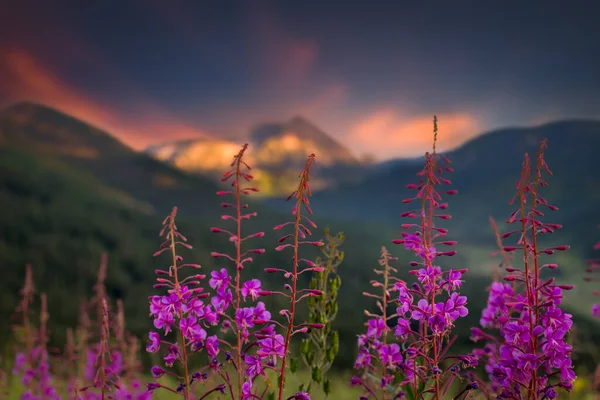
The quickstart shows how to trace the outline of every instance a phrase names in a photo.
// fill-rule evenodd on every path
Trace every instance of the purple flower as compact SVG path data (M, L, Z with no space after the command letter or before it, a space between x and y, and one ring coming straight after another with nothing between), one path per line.
M419 320L431 314L432 307L428 304L427 300L423 299L420 299L417 305L413 310L412 313L411 318L415 320Z
M165 372L163 369L157 366L153 366L151 369L151 373L153 377L154 378L156 379L161 377Z
M298 392L291 397L291 399L298 400L312 400L307 392Z
M230 289L225 290L226 286L224 286L217 289L217 295L211 299L211 303L214 308L215 312L220 313L224 313L231 303L232 303L233 299L232 293Z
M242 388L242 399L245 400L250 399L253 397L252 394L252 383L249 381L247 381L243 383Z
M432 290L437 280L437 278L441 276L441 268L438 266L428 266L425 268L419 269L417 272L417 279L422 283L424 288L428 291Z
M360 369L369 367L371 364L371 356L368 350L364 348L360 348L356 359L354 364L355 368Z
M400 348L398 344L392 343L393 344L381 346L379 350L379 354L383 364L387 366L388 368L393 369L403 360L402 356L400 352Z
M422 248L421 243L421 237L415 234L410 234L405 237L404 247L408 250L412 250L416 251L418 249Z
M395 284L395 286L399 293L398 296L399 307L397 309L397 313L401 315L406 314L410 310L413 303L413 297L408 290L404 282L401 283L399 282Z
M454 321L460 317L464 317L468 315L468 310L465 306L467 303L467 296L460 296L457 292L453 292L450 297L447 301L448 309L450 316L451 320Z
M173 363L178 360L180 353L178 345L171 345L169 348L169 352L162 358L165 362L166 366L171 367L175 364Z
M406 340L406 339L408 335L411 331L410 326L410 322L406 319L402 318L398 318L397 325L394 332L396 337L402 341Z
M254 325L253 320L254 322L254 308L248 307L244 307L246 308L241 308L237 311L236 316L236 322L240 328L253 327Z
M376 319L368 320L368 324L367 337L377 339L381 337L386 330L387 328L386 324L384 320L380 318Z
M461 281L462 273L453 269L450 269L447 276L445 280L445 284L446 282L448 286L447 288L448 294L452 290L457 290L461 285L464 281L462 279Z
M211 278L209 282L210 287L214 289L218 289L224 286L226 287L229 283L231 279L227 272L228 271L224 268L223 268L219 271L212 271L211 274Z
M247 367L246 372L249 379L253 379L255 376L262 375L266 375L262 367L262 359L257 356L244 355L244 361Z
M191 303L185 305L184 310L186 313L190 311L195 315L200 318L204 317L205 311L205 307L203 301L199 299L194 299L194 300L190 302Z
M259 294L258 294L261 289L261 282L257 279L253 279L251 280L246 282L242 285L241 292L244 299L245 301L247 296L250 296L253 301L257 301L256 300L259 296Z
M171 328L175 321L173 315L174 314L164 312L160 312L162 313L159 313L158 318L154 320L154 325L156 329L164 329L164 331L165 335L169 333L171 330Z
M207 338L206 337L205 345L207 352L208 356L212 358L213 357L214 357L219 353L218 340L217 336L214 335Z
M262 302L258 302L254 308L253 314L255 320L263 321L267 321L271 319L271 314L270 312L266 310L265 304Z
M506 342L517 346L529 342L530 338L529 329L526 325L523 324L518 321L511 321L504 325L503 334Z
M257 350L257 354L262 357L266 357L271 356L274 363L276 362L276 357L283 358L285 349L285 340L282 335L278 334L271 336L267 337L258 341L259 349Z

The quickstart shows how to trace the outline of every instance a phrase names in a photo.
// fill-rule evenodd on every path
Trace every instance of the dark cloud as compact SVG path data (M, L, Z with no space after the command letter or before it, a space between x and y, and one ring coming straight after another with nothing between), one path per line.
M567 117L599 117L596 105L600 100L600 54L597 50L600 31L595 19L600 7L596 1L565 1L345 2L304 1L300 2L235 1L210 2L142 0L104 2L13 0L4 8L0 29L0 95L4 102L25 98L43 101L84 116L75 99L85 99L96 112L93 121L116 131L136 147L171 138L192 137L207 132L217 135L244 134L252 124L302 113L358 151L371 151L386 157L403 154L403 141L410 142L410 154L418 151L420 141L413 136L428 137L430 132L410 132L423 129L434 112L448 120L447 146L455 145L481 130L506 125L527 124ZM444 134L444 118L439 119ZM380 141L371 139L379 133Z

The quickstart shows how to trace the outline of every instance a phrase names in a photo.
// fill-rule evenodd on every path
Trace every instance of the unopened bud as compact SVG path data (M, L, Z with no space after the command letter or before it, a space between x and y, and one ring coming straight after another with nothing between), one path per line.
M558 285L558 287L564 290L572 290L574 287L574 285Z
M438 255L443 256L453 256L458 253L457 252L456 250L452 250L454 251L443 252L437 253Z

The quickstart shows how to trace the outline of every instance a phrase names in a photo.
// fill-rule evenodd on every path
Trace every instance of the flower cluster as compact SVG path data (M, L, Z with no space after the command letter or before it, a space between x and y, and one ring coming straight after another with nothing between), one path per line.
M242 245L253 239L265 237L264 232L258 232L247 235L242 235L242 222L257 216L257 212L247 212L248 205L242 201L243 197L259 191L256 187L248 186L254 177L250 172L252 168L243 160L248 147L247 143L234 158L229 170L223 175L222 182L231 182L231 190L219 191L218 196L228 196L234 199L230 202L221 202L221 208L232 210L231 214L222 214L222 220L232 222L235 229L227 229L216 227L210 228L213 233L224 234L233 245L232 254L212 252L211 257L228 260L233 266L234 274L230 274L226 267L211 272L210 287L217 293L210 301L219 316L223 316L222 331L232 331L235 336L235 342L228 345L231 351L227 359L237 373L237 386L234 390L228 376L223 377L230 388L232 397L237 391L237 398L258 398L258 393L254 383L257 377L266 375L265 370L275 368L279 359L283 357L284 348L282 335L276 333L275 325L271 323L271 313L267 310L264 302L258 300L264 293L260 279L243 280L241 274L245 266L254 261L252 256L265 253L265 248L253 248L245 250ZM233 310L229 312L230 305Z
M251 239L264 237L264 232L242 235L242 221L255 217L258 213L245 211L249 205L242 202L242 197L258 191L255 187L245 186L253 179L249 167L243 158L248 146L244 145L223 177L222 182L231 182L231 190L218 191L219 196L233 196L233 201L220 203L223 208L232 210L232 214L223 214L222 220L235 223L234 229L215 227L211 228L212 233L225 234L233 247L232 253L211 252L213 258L228 261L233 264L233 274L226 268L211 270L207 292L199 284L205 279L205 275L195 274L183 278L180 270L185 267L200 268L193 264L177 265L182 261L175 251L177 245L192 248L178 231L175 224L176 209L163 223L164 227L161 233L167 238L156 255L170 250L173 263L166 272L159 269L156 288L167 288L167 294L150 297L150 311L156 330L149 333L148 352L155 353L165 348L163 359L168 371L160 366L154 366L151 371L156 381L148 385L148 391L164 388L183 395L186 400L191 397L198 382L206 382L210 372L220 384L204 392L202 398L215 391L226 392L233 398L250 399L263 398L254 381L260 376L266 376L266 370L270 369L278 372L283 376L291 333L306 332L309 326L295 326L293 318L295 304L303 297L319 294L315 290L296 299L296 279L299 273L296 269L298 237L311 233L302 225L297 223L295 265L293 273L287 273L286 277L293 277L293 286L285 285L293 294L263 290L261 282L257 279L243 280L241 274L245 266L253 261L253 255L265 253L263 248L243 249L243 244ZM284 326L273 320L264 302L258 301L260 297L272 294L282 294L292 300L291 312L282 312L289 324ZM191 354L205 350L209 360L207 365L196 372L189 371L188 360ZM165 387L158 381L166 373L177 379L180 383L176 389ZM307 203L305 193L308 189L308 170L313 157L301 177L301 201ZM235 370L238 379L232 379L228 370L218 358L224 354L224 362ZM217 327L223 335L233 334L235 338L231 343L214 332ZM277 324L287 329L285 336L276 332ZM183 375L177 374L173 368L177 362L183 369ZM172 333L177 336L177 341L169 341L165 338ZM308 395L297 393L294 398L309 399ZM276 272L280 269L267 268L265 272ZM276 250L281 250L288 245L279 245Z
M150 297L150 311L156 331L149 331L149 342L145 350L151 353L156 353L163 349L163 361L166 368L173 369L168 373L178 380L178 386L174 389L156 382L148 384L148 391L151 392L160 387L183 395L186 400L190 398L190 387L194 387L201 381L202 373L191 374L188 365L188 353L205 350L209 358L214 358L219 350L217 336L209 336L205 328L217 323L218 315L211 305L205 305L203 299L209 296L199 284L206 277L201 274L193 274L183 278L184 269L198 269L200 265L190 264L181 264L182 257L177 254L177 245L191 249L185 237L179 232L175 223L177 208L173 208L172 213L164 220L161 234L165 239L156 255L169 251L172 263L167 270L157 270L157 283L154 288L167 288L167 294ZM154 366L151 371L156 380L167 372L161 366ZM173 367L176 363L182 367L184 375L179 375ZM175 335L176 341L167 340L167 335L173 331ZM210 367L218 368L217 363L211 362Z
M21 383L26 390L21 396L22 400L54 400L61 399L52 383L52 378L50 374L50 369L48 353L45 345L47 340L45 331L47 320L47 313L46 296L42 293L42 308L40 321L39 344L26 352L17 354L13 371L13 375L22 375Z
M556 270L557 264L541 264L540 257L569 249L564 244L540 250L538 236L551 233L561 228L561 225L543 222L538 218L544 215L539 206L551 210L558 210L539 194L539 188L547 185L542 175L544 171L551 174L544 160L545 140L538 151L536 173L531 177L530 161L526 154L521 178L518 185L519 208L512 213L507 223L518 223L520 228L501 235L505 239L518 233L519 237L515 246L503 246L502 251L508 253L519 251L523 254L523 268L517 268L505 262L505 268L508 273L504 278L505 283L495 282L490 288L488 303L482 315L481 322L482 327L499 329L499 337L495 337L477 328L472 328L472 340L484 339L488 342L484 348L475 351L473 355L486 360L486 369L492 382L491 390L500 398L527 399L558 398L557 388L571 390L575 377L570 356L572 348L566 341L566 336L572 326L571 316L560 308L563 291L572 289L571 285L559 285L554 282L554 278L542 279L541 271L545 269Z
M457 251L439 251L438 246L453 246L457 242L444 239L448 230L435 225L434 221L450 219L450 215L439 213L449 205L443 202L437 188L442 184L450 184L450 180L440 177L444 171L452 171L447 158L435 153L435 142L437 138L437 120L434 118L434 152L426 154L425 166L419 174L420 183L407 185L409 189L418 190L415 197L404 200L404 204L419 200L420 209L401 213L404 218L420 219L419 223L403 223L403 239L394 240L394 244L401 244L418 257L419 261L410 261L411 266L421 268L408 271L418 279L411 285L393 276L397 271L388 264L392 258L384 248L380 262L384 269L374 271L384 277L383 282L373 281L373 286L382 288L382 296L366 294L377 299L381 316L366 312L369 317L367 333L359 337L359 353L354 367L363 371L362 378L355 377L352 383L362 385L369 395L376 396L376 389L366 377L379 376L378 386L383 390L384 398L389 395L399 396L402 388L410 390L415 396L428 391L433 392L437 400L442 397L458 373L461 365L472 367L475 360L471 357L460 357L447 355L449 334L456 320L467 315L467 298L459 293L465 269L452 269L444 271L434 263L439 256L453 256ZM388 344L387 335L391 320L395 320L394 335L399 343ZM396 313L387 313L387 306L392 302L391 293L395 293ZM372 363L375 359L381 366L379 375L374 375ZM450 367L443 371L440 366L447 361L451 362ZM448 195L457 194L456 190L445 190ZM432 387L427 386L428 381L432 383Z
M16 354L13 371L13 375L21 377L21 381L24 391L21 396L21 400L57 400L61 398L52 382L50 371L49 357L46 345L48 340L47 329L48 314L47 309L47 298L45 294L41 294L41 310L38 330L34 328L30 321L30 307L34 300L35 294L33 280L32 267L27 264L25 282L21 294L22 298L18 309L22 318L22 323L18 330L18 338L23 345L23 349Z

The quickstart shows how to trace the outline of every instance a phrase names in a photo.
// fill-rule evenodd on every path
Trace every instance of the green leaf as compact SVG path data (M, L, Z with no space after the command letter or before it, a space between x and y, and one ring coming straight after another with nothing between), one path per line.
M329 395L331 392L331 384L330 380L327 379L323 384L323 392L326 394L324 395Z
M321 383L322 379L322 372L319 366L313 366L312 371L312 380L316 382L317 383Z
M290 370L293 374L294 373L297 371L298 365L298 359L296 358L290 358Z
M300 350L301 354L306 357L311 351L311 341L308 339L303 339L301 343Z

